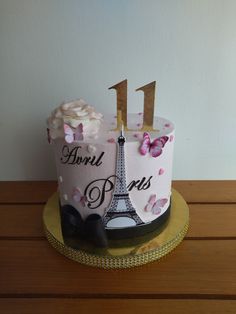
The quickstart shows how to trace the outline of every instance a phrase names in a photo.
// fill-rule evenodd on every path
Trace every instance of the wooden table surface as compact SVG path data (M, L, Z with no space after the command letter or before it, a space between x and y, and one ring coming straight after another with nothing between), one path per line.
M0 182L0 313L6 314L59 313L121 313L177 313L181 314L188 313L236 313L236 181L175 181L172 186L181 193L189 204L190 212L190 228L183 242L171 253L159 261L131 269L121 270L102 270L81 265L61 255L51 247L45 238L42 225L42 213L44 205L48 198L56 189L56 182Z

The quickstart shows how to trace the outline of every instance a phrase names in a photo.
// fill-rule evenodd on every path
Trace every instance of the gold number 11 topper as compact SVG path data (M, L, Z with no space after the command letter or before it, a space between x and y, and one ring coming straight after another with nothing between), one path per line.
M154 81L150 83L137 89L136 90L136 91L140 91L140 90L144 92L144 104L143 123L142 127L139 131L150 131L154 130L153 125L154 112L155 94L155 90L156 82ZM117 100L117 130L120 129L121 125L121 120L124 125L124 129L128 131L127 122L127 79L116 84L109 88L110 89L114 89L116 90Z

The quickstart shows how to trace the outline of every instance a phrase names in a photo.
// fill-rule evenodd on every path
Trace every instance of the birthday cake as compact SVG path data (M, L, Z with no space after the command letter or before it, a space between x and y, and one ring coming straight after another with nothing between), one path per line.
M127 81L125 80L113 86L117 94L117 111L112 115L108 115L97 112L94 108L81 99L64 103L55 109L47 120L48 129L48 140L54 148L57 169L59 200L62 233L65 243L75 248L87 243L93 247L109 247L113 245L124 245L125 241L135 241L161 232L168 222L171 209L171 194L172 164L174 140L174 124L168 120L160 117L154 117L154 103L155 81L139 89L144 92L144 111L133 114L127 114Z

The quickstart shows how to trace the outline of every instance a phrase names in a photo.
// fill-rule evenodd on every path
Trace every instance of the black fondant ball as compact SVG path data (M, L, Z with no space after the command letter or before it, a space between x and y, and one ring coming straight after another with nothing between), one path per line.
M69 205L65 205L61 207L61 223L63 236L69 237L79 235L77 234L83 230L81 230L83 227L83 222L80 214L73 206Z

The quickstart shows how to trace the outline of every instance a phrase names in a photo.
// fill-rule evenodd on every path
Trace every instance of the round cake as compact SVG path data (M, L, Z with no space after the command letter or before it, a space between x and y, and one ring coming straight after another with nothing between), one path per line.
M145 130L143 123L143 113L127 114L126 123L122 122L122 112L118 111L118 114L108 115L97 112L94 108L81 99L75 101L64 103L53 111L47 122L48 128L48 139L54 148L56 161L59 193L59 203L61 214L61 223L64 240L67 244L75 248L84 245L95 247L107 247L121 245L131 241L139 241L161 231L168 222L171 208L171 192L172 166L174 139L174 126L172 122L160 117L154 117L152 130Z

